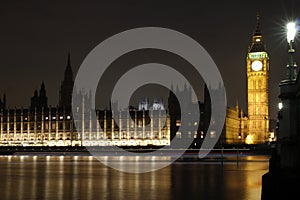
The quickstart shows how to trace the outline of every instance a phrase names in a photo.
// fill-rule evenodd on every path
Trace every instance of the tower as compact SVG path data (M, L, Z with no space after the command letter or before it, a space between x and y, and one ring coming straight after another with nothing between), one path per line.
M6 96L4 93L3 97L3 101L0 97L0 110L3 109L7 108L6 107Z
M35 89L34 94L31 98L31 102L30 107L33 111L35 109L42 110L42 108L47 108L48 106L48 99L46 93L45 85L44 82L42 82L41 87L39 92L39 94L37 89L36 91Z
M59 106L60 108L64 108L68 110L71 110L72 100L72 95L74 82L73 77L73 73L71 65L70 53L68 54L67 65L64 74L64 79L62 82L59 94Z
M248 115L249 119L248 128L248 134L245 139L245 143L252 144L264 143L268 136L269 128L268 94L268 81L269 61L269 57L265 47L262 34L261 35L259 14L257 14L257 21L256 28L253 34L251 47L249 47L246 59L247 63L248 101Z
M45 85L44 82L42 82L39 94L40 107L42 107L47 108L48 106L48 99L46 93Z

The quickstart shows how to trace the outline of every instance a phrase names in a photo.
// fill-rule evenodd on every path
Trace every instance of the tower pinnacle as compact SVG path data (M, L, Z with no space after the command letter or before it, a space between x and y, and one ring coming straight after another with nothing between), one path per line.
M71 63L70 52L68 54L67 63L67 67L71 67Z
M254 33L253 36L261 36L262 34L261 35L260 24L260 16L259 12L257 12L256 21L256 28Z
M62 82L59 95L59 107L64 108L70 110L71 108L72 94L74 82L73 79L73 73L71 65L71 61L70 52L68 54L67 61L67 65L65 69L64 78L64 79Z
M266 49L263 43L263 38L260 27L260 15L261 14L257 13L256 20L256 27L254 32L253 33L252 40L252 44L248 51L250 52L248 53L253 52L265 52L266 50Z

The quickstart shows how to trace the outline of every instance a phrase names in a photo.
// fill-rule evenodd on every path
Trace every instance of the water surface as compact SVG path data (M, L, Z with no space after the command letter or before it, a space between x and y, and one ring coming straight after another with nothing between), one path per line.
M203 199L208 200L212 199L237 200L253 200L260 199L261 191L261 176L268 171L268 156L246 156L240 163L233 162L225 162L223 166L220 162L176 162L158 171L140 174L121 172L106 166L91 156L0 156L0 179L1 199L53 199L57 200L68 199L86 199L93 200L97 199L128 200L154 200L159 199L163 200L180 199Z

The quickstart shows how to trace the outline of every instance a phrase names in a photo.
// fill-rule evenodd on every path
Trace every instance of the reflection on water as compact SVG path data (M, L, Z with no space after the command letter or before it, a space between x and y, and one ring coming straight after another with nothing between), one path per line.
M208 199L253 200L260 199L261 189L261 176L268 171L268 157L260 157L258 160L253 157L249 157L249 161L240 162L238 165L234 162L225 163L223 166L218 162L177 162L160 170L153 172L138 174L122 172L116 170L105 166L92 156L0 156L0 177L1 199L77 199L89 199L93 200L98 199L134 199L164 199Z

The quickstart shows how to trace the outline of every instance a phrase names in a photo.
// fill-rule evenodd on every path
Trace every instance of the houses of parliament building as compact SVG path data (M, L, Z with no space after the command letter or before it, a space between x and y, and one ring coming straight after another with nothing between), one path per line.
M112 145L123 146L143 146L152 145L161 146L170 145L170 118L167 114L167 119L163 122L161 113L163 112L164 108L159 101L156 101L152 107L141 103L139 109L132 109L128 112L122 111L113 114L111 109L100 110L96 110L97 119L92 118L92 109L87 107L89 103L78 105L77 113L72 113L72 98L74 81L71 65L70 54L69 54L63 80L59 92L59 102L57 107L52 107L48 106L45 84L42 83L39 91L35 90L29 108L20 108L10 109L6 107L6 95L0 101L0 146L100 146L108 146ZM85 95L78 93L77 98L82 102L87 102L91 100L89 95ZM83 131L79 133L76 129L73 115L77 115L76 119L81 120L79 129ZM149 122L149 116L154 119ZM118 119L118 125L115 123Z
M167 108L158 99L152 104L147 101L141 102L138 108L129 107L127 111L120 111L113 113L112 109L95 110L86 107L90 103L77 105L77 111L72 113L72 100L74 81L70 55L69 53L63 79L60 86L58 106L54 107L48 106L45 83L41 84L39 91L35 89L29 108L19 108L9 109L6 104L6 96L0 99L0 146L108 146L112 145L121 146L163 146L170 145L173 137L181 138L183 133L194 140L193 147L199 148L205 137L216 137L213 128L209 134L207 131L212 122L211 115L210 95L206 84L204 90L204 101L192 102L191 88L185 88L181 91L177 90L169 92ZM246 58L248 109L248 113L244 113L237 104L233 109L228 106L224 127L218 144L258 144L267 142L270 138L268 103L268 81L269 59L260 29L259 16L257 16L257 25L252 37L252 43L248 50ZM188 108L200 110L200 119L189 123L190 126L198 126L197 131L184 133L178 131L180 124L180 114L176 97L177 95L185 96ZM91 102L91 96L78 93L79 102ZM93 119L92 112L96 112L97 119ZM80 125L76 130L75 123ZM79 124L73 120L80 120ZM166 112L166 117L161 114Z

